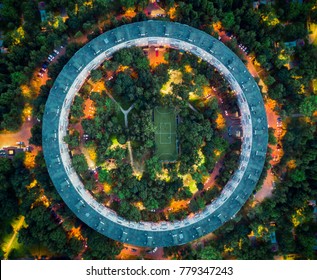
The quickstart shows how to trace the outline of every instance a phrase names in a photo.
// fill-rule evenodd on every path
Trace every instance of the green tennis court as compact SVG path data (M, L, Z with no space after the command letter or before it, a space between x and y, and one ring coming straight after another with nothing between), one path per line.
M156 128L155 135L156 154L160 160L165 161L175 161L177 158L177 143L176 130L177 126L176 121L176 115L174 109L170 108L156 107L154 110L154 124Z

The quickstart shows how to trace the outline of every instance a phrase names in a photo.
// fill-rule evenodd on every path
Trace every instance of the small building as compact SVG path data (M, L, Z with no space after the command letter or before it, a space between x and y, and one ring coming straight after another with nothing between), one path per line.
M286 42L284 43L286 48L290 48L288 49L295 48L297 45L297 40L293 40L295 41Z
M22 148L15 147L11 146L13 147L2 147L4 148L0 150L0 157L3 157L11 159L14 158L15 155L24 151L24 149Z
M230 126L228 129L228 135L238 139L242 139L241 138L243 134L243 131L241 126Z
M272 231L271 231L270 235L270 239L272 247L271 248L272 252L277 252L278 250L278 243L276 237L275 226L276 226L275 222L271 222L270 225L270 227L274 230Z
M273 0L259 0L258 2L263 5L271 5L275 3L275 1Z
M45 8L45 2L40 2L38 3L38 7L40 14L41 18L41 22L42 22L46 21L47 17L46 11Z
M270 5L274 4L275 1L273 0L259 0L257 1L253 1L253 9L258 9L260 5Z

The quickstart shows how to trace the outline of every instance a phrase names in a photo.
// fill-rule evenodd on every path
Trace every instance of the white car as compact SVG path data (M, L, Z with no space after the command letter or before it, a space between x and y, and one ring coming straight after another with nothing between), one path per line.
M155 247L155 248L151 250L147 250L146 253L151 254L155 253L157 251L158 247Z

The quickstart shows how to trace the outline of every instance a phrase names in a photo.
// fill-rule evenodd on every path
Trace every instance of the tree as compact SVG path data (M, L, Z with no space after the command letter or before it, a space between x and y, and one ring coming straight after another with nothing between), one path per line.
M18 239L20 243L26 244L31 247L40 244L46 248L54 254L58 255L62 255L66 253L67 249L67 238L66 234L61 227L60 227L51 219L50 214L48 210L45 206L35 204L32 209L25 213L25 220L28 225L28 228L22 228L19 233Z
M233 12L226 12L228 13L224 13L223 21L222 22L223 26L227 29L231 29L234 26L235 22L235 18Z
M88 171L88 165L85 157L84 154L77 154L75 155L74 155L72 160L73 166L77 173L81 174L82 175Z
M10 112L5 114L3 114L3 120L1 123L1 129L12 131L15 131L19 129L22 123L21 112L21 110L15 107L12 107Z
M101 70L99 69L94 69L96 70L92 70L91 73L91 78L93 82L97 82L98 81L102 78L103 74Z
M1 210L3 214L1 215L0 220L1 221L3 222L8 219L12 219L18 212L18 200L12 186L11 181L10 183L12 174L14 174L14 168L10 160L6 158L0 158L0 180L2 183L0 186L0 200Z
M274 145L278 144L277 143L277 140L274 134L274 129L270 127L268 133L269 131L269 138L268 140L269 144Z
M26 83L28 80L28 78L24 73L20 72L14 72L16 73L12 73L11 76L12 82L16 85L20 85Z
M267 78L266 76L265 83L265 84L269 86L273 85L276 81L270 74Z
M192 199L191 200L189 205L190 211L194 213L200 211L198 210L203 210L205 206L205 201L200 197L196 197Z
M42 124L40 123L36 123L31 129L31 133L32 135L30 139L29 138L29 143L37 146L41 146L42 144Z
M272 87L270 87L268 93L271 98L275 100L281 100L285 95L286 94L286 90L283 84L277 84Z
M135 5L137 1L135 0L120 0L119 2L121 7L124 7L126 9L130 8L134 6L135 6Z
M214 247L209 245L203 248L197 252L197 259L204 260L222 260L223 258L220 252Z
M89 239L87 240L88 250L83 254L84 259L91 260L105 260L107 259L112 260L114 259L116 255L118 255L123 247L122 244L108 238L92 229L86 227L83 231L84 236L85 236Z
M76 119L78 119L84 116L83 110L84 106L84 99L80 96L76 95L72 106L71 109L71 116Z
M295 233L296 231L296 251L301 255L308 259L315 259L315 253L314 248L316 245L316 238L315 233L317 229L317 225L311 222L304 222L297 227Z
M153 157L146 161L146 169L152 180L155 180L158 174L159 175L162 171L162 165L158 157L157 156L153 156Z
M290 174L290 178L291 178L293 182L298 183L304 181L306 178L305 172L304 170L296 169L295 171Z
M73 237L68 241L68 245L67 255L68 255L70 259L74 259L75 257L79 255L79 254L83 249L83 242L77 238Z
M133 60L133 53L128 49L122 49L120 50L114 54L114 61L115 61L120 64L128 66L132 64Z
M197 187L199 191L203 190L204 186L204 184L200 182L197 184Z
M149 198L144 202L144 206L149 210L152 210L159 209L159 205L157 200L154 198Z
M317 95L312 95L310 96L305 98L301 104L299 109L301 114L306 115L304 116L311 117L317 110Z
M70 134L69 134L64 137L64 141L69 145L71 149L78 147L79 147L80 143L80 135L79 131L75 130Z
M126 219L138 222L141 220L141 214L139 209L133 205L132 206L129 202L123 201L122 200L119 206L118 213L118 214L126 218Z
M101 183L108 182L109 182L110 178L111 178L109 173L106 169L102 169L101 171L100 169L98 176L99 180Z

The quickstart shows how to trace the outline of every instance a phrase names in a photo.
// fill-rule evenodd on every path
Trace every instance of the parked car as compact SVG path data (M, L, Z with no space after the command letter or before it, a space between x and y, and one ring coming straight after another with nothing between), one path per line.
M48 69L47 68L49 64L48 60L47 62L46 60L42 65L43 70L44 69Z
M151 254L155 253L157 251L158 247L156 247L153 249L147 250L146 253Z

